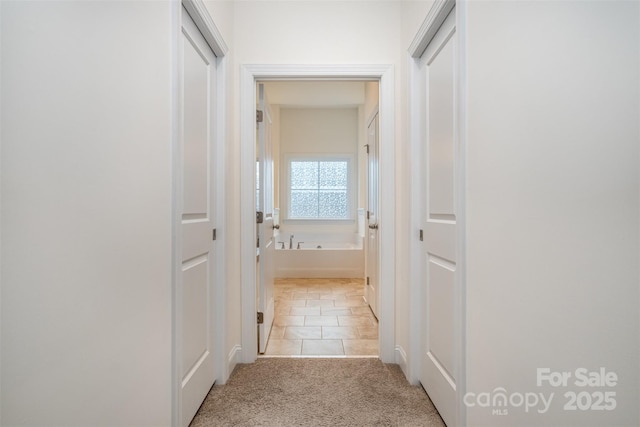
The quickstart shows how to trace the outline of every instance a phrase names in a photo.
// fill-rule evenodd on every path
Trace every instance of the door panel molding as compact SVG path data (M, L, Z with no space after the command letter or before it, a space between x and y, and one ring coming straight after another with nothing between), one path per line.
M380 126L379 130L380 150L380 199L388 202L380 205L380 252L379 281L382 285L378 294L381 300L379 326L380 358L386 363L395 363L395 243L395 182L394 69L392 65L316 65L246 64L241 66L240 87L241 177L241 252L242 330L242 358L245 363L256 361L257 349L255 314L256 295L255 230L255 154L256 128L255 123L256 81L283 79L289 80L306 79L376 80L380 82Z

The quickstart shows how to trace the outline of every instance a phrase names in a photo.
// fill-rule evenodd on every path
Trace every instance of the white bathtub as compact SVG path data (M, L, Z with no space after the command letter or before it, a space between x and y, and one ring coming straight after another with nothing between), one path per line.
M275 277L288 278L360 278L364 276L364 255L362 238L356 233L348 234L294 234L292 249L289 249L289 235L280 233L277 241L284 241L285 250L280 243L276 244L275 257ZM300 249L297 249L300 242Z

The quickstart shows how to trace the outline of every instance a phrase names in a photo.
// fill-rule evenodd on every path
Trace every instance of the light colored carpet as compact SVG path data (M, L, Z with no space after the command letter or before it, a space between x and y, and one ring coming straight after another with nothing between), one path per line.
M260 358L255 363L238 365L226 385L214 386L191 424L192 427L213 426L428 426L445 426L429 398L421 387L410 385L397 365L384 364L375 358L324 359L318 358Z

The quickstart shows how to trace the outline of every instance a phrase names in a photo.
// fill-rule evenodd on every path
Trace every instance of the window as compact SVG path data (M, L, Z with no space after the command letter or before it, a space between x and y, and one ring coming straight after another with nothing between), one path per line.
M351 218L350 186L351 164L350 158L303 159L299 158L289 158L289 219L347 220Z

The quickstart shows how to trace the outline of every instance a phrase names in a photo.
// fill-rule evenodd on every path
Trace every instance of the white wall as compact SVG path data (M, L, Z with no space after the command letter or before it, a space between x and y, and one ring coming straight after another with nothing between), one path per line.
M169 425L171 417L171 284L170 75L170 2L2 2L1 7L2 68L1 165L2 196L1 415L0 424L38 426Z
M359 124L357 108L333 108L329 109L311 108L281 108L280 113L280 186L281 190L280 195L281 219L285 219L281 226L280 232L286 234L303 232L314 233L357 233L357 208L356 204L358 193L357 177L358 163L357 164ZM351 165L353 169L351 174L353 203L351 204L353 221L349 223L320 221L288 221L288 169L287 155L315 155L317 154L345 154L352 159Z
M433 0L402 0L402 50L407 50L425 19L435 1Z
M556 392L550 411L545 414L510 407L508 416L491 416L491 408L470 408L468 415L469 425L513 426L570 425L575 426L638 425L639 380L638 241L640 209L639 198L639 3L633 2L523 2L494 1L468 3L469 95L467 206L468 220L467 339L468 392L490 392L501 386L509 392ZM611 388L578 388L571 377L568 387L549 388L536 386L536 369L545 367L555 371L596 370L603 367L618 374L619 384ZM615 411L564 411L565 391L615 391L617 403Z
M273 104L277 104L283 107L322 107L355 106L362 104L364 93L364 82L352 81L270 81L264 83L269 100Z
M400 56L399 44L400 30L400 3L393 1L369 1L365 2L316 0L300 2L280 1L237 1L235 12L235 44L236 60L238 64L254 63L263 64L276 63L329 64L388 63L397 63ZM260 43L256 43L256 37L260 38Z
M401 11L401 2L393 1L330 1L281 2L277 1L241 1L234 4L234 41L231 47L234 58L234 70L238 70L242 64L392 64L396 71L396 106L401 105L400 84L397 72L400 68L403 55ZM396 110L396 134L393 143L397 152L404 150L405 142L401 139L400 111ZM240 161L239 153L235 150L230 160L230 171L239 171ZM239 257L230 258L229 268L240 277ZM236 113L239 108L239 86L235 85L234 100L230 108ZM239 141L239 121L236 114L233 140ZM230 206L238 206L234 216L239 219L239 192L237 198L230 201ZM239 241L240 229L234 225L230 239ZM234 187L241 181L237 172L228 177ZM228 307L230 311L240 310L240 302L232 301ZM408 189L398 182L396 196ZM230 285L239 288L239 281L232 281L230 276ZM407 324L397 326L401 331L407 328ZM407 339L401 345L408 346ZM240 342L239 332L236 341Z

